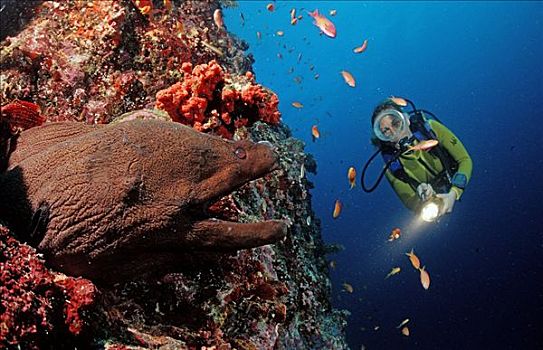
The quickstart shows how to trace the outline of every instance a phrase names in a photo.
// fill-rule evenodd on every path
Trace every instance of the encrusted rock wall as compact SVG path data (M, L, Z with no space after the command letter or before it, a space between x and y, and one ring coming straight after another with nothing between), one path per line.
M330 283L319 223L311 209L310 183L305 176L306 171L316 171L315 161L304 152L304 143L292 138L287 127L281 124L277 95L257 83L251 71L251 58L245 55L246 44L229 34L216 18L221 4L217 1L100 1L32 3L26 8L34 13L15 34L12 20L9 28L1 28L4 39L0 45L0 103L5 106L17 99L37 104L48 121L74 120L86 123L107 123L124 113L143 108L159 108L173 120L221 137L271 142L280 156L281 169L249 184L209 208L216 217L248 222L270 219L288 219L291 223L287 238L276 244L204 260L196 259L191 266L180 266L179 271L109 286L96 285L87 280L48 269L47 263L34 248L16 239L17 233L0 224L0 347L46 349L102 347L107 349L154 348L274 349L347 349L344 337L345 314L332 308L330 302ZM3 122L18 117L16 107L3 111Z

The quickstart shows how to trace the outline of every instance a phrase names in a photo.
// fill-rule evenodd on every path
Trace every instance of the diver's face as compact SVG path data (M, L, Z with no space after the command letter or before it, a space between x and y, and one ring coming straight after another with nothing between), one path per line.
M411 133L409 129L410 122L408 117L400 112L395 110L390 111L385 111L377 117L373 127L376 136L383 141L393 143L398 143L398 141L407 136L410 137Z
M396 142L399 140L399 136L401 131L400 129L402 125L402 121L398 118L394 116L390 115L385 115L380 121L379 127L382 134L392 142Z

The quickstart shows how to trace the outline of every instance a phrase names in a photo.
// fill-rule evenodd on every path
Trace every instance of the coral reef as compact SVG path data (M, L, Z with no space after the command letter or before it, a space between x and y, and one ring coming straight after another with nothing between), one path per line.
M144 14L139 9L135 1L100 1L45 1L34 9L35 15L17 36L5 38L0 49L0 79L2 83L2 104L14 99L31 100L42 107L42 111L51 121L74 120L90 123L108 123L112 117L135 109L153 107L157 92L176 83L182 75L181 64L187 62L196 65L215 60L229 71L245 73L250 70L252 61L242 51L247 45L213 24L212 13L218 6L216 2L195 1L171 1L171 7L161 2ZM36 4L28 1L28 7Z
M184 73L182 80L168 88L158 92L156 107L167 112L174 121L193 126L196 130L204 132L213 131L226 138L231 139L236 129L245 126L251 126L255 121L260 120L272 124L279 124L281 115L278 109L278 98L274 93L255 83L253 73L247 72L244 76L236 75L232 77L224 71L216 61L212 61L207 64L202 64L192 68L191 64L187 62L181 66Z
M311 209L310 183L305 176L305 171L316 171L315 161L303 151L304 145L291 137L287 128L280 123L277 96L257 83L251 71L252 59L243 52L247 45L213 23L213 15L220 6L218 1L47 1L33 5L33 15L18 33L12 32L0 44L0 102L4 106L15 100L32 102L39 106L48 123L56 121L76 121L88 124L123 124L136 119L171 119L189 125L198 130L236 140L267 141L276 148L280 169L244 185L208 208L206 213L220 219L252 224L265 220L286 220L291 223L286 238L272 245L221 254L195 254L171 272L109 285L61 274L43 257L34 250L35 242L22 243L26 236L18 227L34 227L32 211L16 225L0 228L0 276L1 306L0 347L52 349L67 348L144 349L346 349L344 333L346 314L331 307L329 278L319 223ZM13 203L1 197L0 220L4 224ZM88 181L102 182L106 187L113 179L90 176ZM40 154L45 146L36 141L27 147ZM13 169L0 176L0 181L9 177ZM159 143L164 134L156 131L156 139ZM73 130L55 137L68 137ZM44 179L43 189L47 189L48 180ZM18 161L14 152L10 161ZM140 257L131 257L136 265ZM162 113L151 108L162 108Z
M43 258L31 247L16 240L5 226L0 225L0 293L1 297L0 310L0 347L18 346L25 349L41 349L49 346L55 339L67 345L76 343L84 338L81 334L83 324L89 315L96 302L98 290L89 280L70 277L52 271L45 267Z

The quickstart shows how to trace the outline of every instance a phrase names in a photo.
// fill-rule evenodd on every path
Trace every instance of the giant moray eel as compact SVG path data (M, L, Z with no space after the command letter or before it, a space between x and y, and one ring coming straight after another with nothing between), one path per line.
M10 156L8 169L0 178L0 215L18 236L27 241L41 251L50 265L67 274L112 282L122 277L135 278L145 271L180 264L180 257L205 252L232 252L275 242L285 236L288 227L284 221L272 220L254 223L229 222L206 217L205 213L207 206L253 179L259 178L277 168L277 155L268 145L246 141L235 142L200 133L179 123L154 120L132 120L113 125L87 125L69 122L50 123L23 131L17 139L16 148Z

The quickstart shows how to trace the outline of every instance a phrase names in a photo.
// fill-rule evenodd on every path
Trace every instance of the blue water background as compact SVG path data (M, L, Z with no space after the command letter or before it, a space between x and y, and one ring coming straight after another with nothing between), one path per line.
M543 2L312 2L276 1L274 13L266 10L267 1L240 1L238 8L224 10L227 29L247 41L256 60L254 68L258 82L273 89L279 96L283 121L293 130L293 135L306 143L306 151L314 155L318 165L318 174L307 174L316 187L311 190L314 210L322 222L322 233L327 244L342 244L346 250L328 257L338 264L331 272L334 307L350 310L347 338L352 349L443 349L542 349L543 311L543 103ZM355 166L359 175L365 162L374 150L370 143L369 119L376 103L391 95L409 97L419 107L432 111L458 136L470 152L474 165L472 180L461 201L456 203L453 214L436 224L416 225L385 179L374 193L365 194L359 185L349 191L347 168ZM332 39L320 34L305 11L317 8L336 24L337 37ZM429 291L421 287L418 274L404 254L413 247L432 277ZM347 87L340 74L341 69L351 72L356 80L356 88ZM370 170L367 182L372 184L383 164L378 157ZM403 230L402 239L392 243L386 241L389 233L396 226ZM409 318L410 337L404 337L396 327L404 318ZM338 220L331 219L335 199L339 199L345 204ZM291 26L289 12L293 8L305 17L296 25ZM365 39L369 41L367 51L357 55L351 51ZM385 280L385 276L393 266L401 266L402 273ZM311 127L318 124L322 137L312 143ZM354 286L354 293L348 294L341 288L344 281ZM292 101L301 101L305 107L297 110L291 106ZM327 15L332 8L338 10L335 18Z

